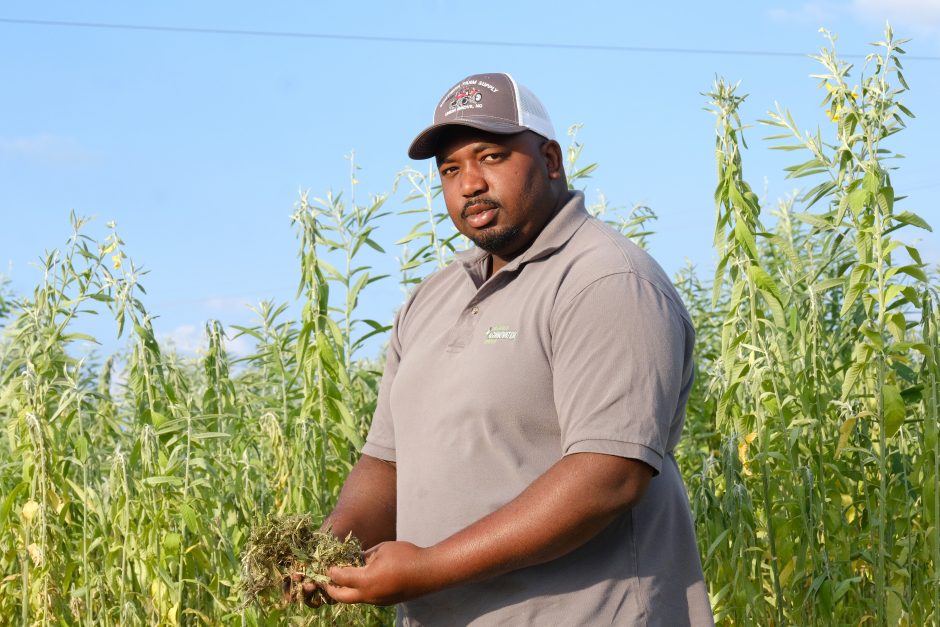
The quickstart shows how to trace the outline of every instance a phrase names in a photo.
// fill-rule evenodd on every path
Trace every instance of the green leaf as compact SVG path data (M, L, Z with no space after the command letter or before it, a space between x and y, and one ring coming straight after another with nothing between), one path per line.
M428 237L432 235L432 231L414 231L409 234L397 241L396 240L396 245L402 245L418 238L423 237Z
M876 197L879 207L884 215L891 215L893 210L894 198L894 190L889 186L881 189L877 192Z
M857 299L868 287L868 282L867 280L870 270L860 263L853 269L846 287L843 305L840 311L840 317L845 316L851 309Z
M873 170L869 170L865 175L862 182L862 187L869 192L873 194L878 192L881 182L881 177Z
M813 288L816 293L821 293L838 286L839 287L844 286L845 282L844 277L833 277L819 282L813 285Z
M857 362L852 364L846 372L843 382L841 400L845 401L850 395L859 377L862 373L866 365L866 362Z
M848 194L848 203L853 213L856 217L859 216L866 206L870 193L866 189L859 187Z
M905 248L908 254L911 258L918 265L923 265L922 259L918 249L912 246L906 245L905 244Z
M786 239L776 234L768 234L767 236L770 241L784 252L789 262L793 265L794 269L800 269L803 264L802 260L793 248L790 242Z
M182 485L183 481L182 478L174 476L151 476L143 479L143 484L153 486L167 484L177 486Z
M385 251L380 245L370 238L366 238L365 243L370 247L380 253L385 254Z
M82 340L90 342L96 344L100 344L97 339L90 335L83 333L74 332L76 333L63 334L60 340L67 341Z
M755 259L758 257L757 245L753 234L742 219L736 220L734 231L736 239L740 244L746 248L752 258Z
M199 518L195 510L187 503L185 502L180 505L180 513L187 528L191 531L196 534L200 533L200 529Z
M897 433L904 421L905 417L905 405L898 386L891 384L885 384L881 391L884 420L885 435L889 438Z
M828 221L818 215L807 213L796 212L790 215L794 218L805 223L827 230L832 228L832 224Z
M150 410L150 416L152 424L156 429L167 423L169 419L163 414L154 410Z
M8 517L14 502L19 496L29 490L30 485L28 481L22 481L13 488L6 496L0 504L0 526L2 526ZM10 529L4 526L3 529Z
M925 220L915 213L905 211L892 215L893 219L899 222L927 230L928 231L932 232L932 228Z
M778 328L782 329L786 328L786 319L781 301L772 293L764 289L759 289L759 291L766 301L771 311L774 323Z
M923 269L916 265L907 265L897 269L897 272L904 273L915 278L924 283L928 283L929 279Z
M164 435L185 429L187 425L187 418L181 418L162 423L160 428L156 430L157 435Z
M748 272L751 278L759 289L770 292L779 303L783 305L783 297L772 277L760 266L751 264L748 268Z
M705 556L705 561L707 562L711 559L719 545L725 540L732 530L729 528L723 530L715 539L710 545L707 550Z
M192 434L191 438L195 441L201 441L214 439L225 438L231 437L230 434L223 432L202 432Z
M886 317L886 323L889 331L896 340L900 342L904 340L906 329L906 320L904 314L900 312L896 312Z
M87 438L80 434L74 441L75 453L77 459L84 463L88 457L88 448L89 444Z
M182 542L182 538L180 534L173 532L169 532L164 535L162 543L163 549L170 554L177 554L180 548Z

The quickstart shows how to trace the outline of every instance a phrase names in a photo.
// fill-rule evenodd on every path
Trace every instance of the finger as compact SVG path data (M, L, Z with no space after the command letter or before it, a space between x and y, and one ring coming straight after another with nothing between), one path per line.
M348 587L343 587L325 583L324 588L328 595L336 601L343 603L359 603L364 601L364 597L361 591L357 589Z
M304 603L309 607L317 608L324 604L330 602L327 596L323 591L322 587L315 583L311 582L304 582L301 587Z
M361 575L363 568L359 567L331 567L327 573L333 585L347 587L356 587L361 580Z

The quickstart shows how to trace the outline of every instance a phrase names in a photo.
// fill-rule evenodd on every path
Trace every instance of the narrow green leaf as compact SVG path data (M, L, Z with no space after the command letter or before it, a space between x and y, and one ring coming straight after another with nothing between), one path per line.
M827 230L832 228L832 224L823 218L815 214L794 212L796 213L791 214L793 218L805 223Z
M922 218L916 214L908 211L904 211L893 215L893 219L899 222L927 230L928 231L932 232L932 227Z
M916 265L907 265L897 269L897 272L907 274L912 277L915 278L924 283L929 283L929 280L926 274L922 268Z
M738 219L735 223L735 228L734 230L736 239L749 253L752 259L756 259L758 256L758 252L756 242L753 234L743 220Z
M858 264L852 272L846 285L845 294L843 305L840 311L840 316L845 316L851 309L857 299L864 291L868 289L868 283L867 279L870 272L863 264Z
M182 485L184 479L174 476L151 476L143 479L143 483L146 485L152 486L168 484L175 486Z

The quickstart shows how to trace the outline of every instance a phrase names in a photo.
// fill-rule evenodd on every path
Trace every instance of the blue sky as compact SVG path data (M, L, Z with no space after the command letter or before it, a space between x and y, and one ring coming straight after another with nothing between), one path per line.
M838 34L840 52L866 54L889 18L898 36L915 38L906 48L911 56L940 57L940 0L837 0L822 2L767 2L657 3L540 1L488 4L424 0L408 3L84 2L8 0L0 10L0 19L78 22L477 42L430 43L353 39L272 37L49 26L0 22L0 267L16 293L27 294L43 277L30 263L69 237L69 210L96 217L86 232L100 238L114 219L133 259L150 271L142 280L158 332L188 352L198 349L203 322L215 317L227 325L250 323L249 303L292 300L298 279L297 242L288 218L302 188L317 196L349 187L349 153L354 150L359 167L357 198L389 190L398 171L427 164L410 161L404 153L411 138L429 122L433 105L450 84L472 72L509 71L544 100L560 137L571 124L582 123L583 160L601 165L585 187L590 200L602 192L613 205L649 204L659 216L651 251L671 274L690 260L708 275L713 263L714 126L703 96L717 74L742 83L744 120L755 122L779 101L807 130L826 123L813 74L819 67L806 56L826 43L817 30L823 26ZM940 140L940 60L909 60L904 64L911 91L903 101L918 116L889 146L907 156L893 182L907 206L940 228L936 146ZM766 150L761 127L749 131L744 173L771 201L797 188L782 172L796 157ZM389 280L365 295L364 313L386 323L403 297L399 285ZM790 52L797 56L600 50L539 46L503 46L499 42L679 49ZM410 230L408 218L390 218L381 231L389 255L371 261L383 272L397 269L395 240ZM939 234L914 233L927 260L940 264ZM114 345L113 329L102 321L85 323L109 351ZM400 193L387 206L401 209Z

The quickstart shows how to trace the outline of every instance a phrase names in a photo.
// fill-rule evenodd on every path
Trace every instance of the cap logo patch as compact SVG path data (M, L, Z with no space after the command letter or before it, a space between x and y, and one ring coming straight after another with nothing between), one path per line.
M451 102L449 106L450 109L455 109L458 107L469 107L471 103L478 103L483 99L483 95L477 88L469 88L460 91Z
M471 79L463 81L452 89L444 99L441 104L442 107L447 102L447 111L444 113L445 117L453 114L457 112L469 109L478 109L483 108L484 94L484 90L488 90L492 93L497 93L499 89L487 82L476 79Z

